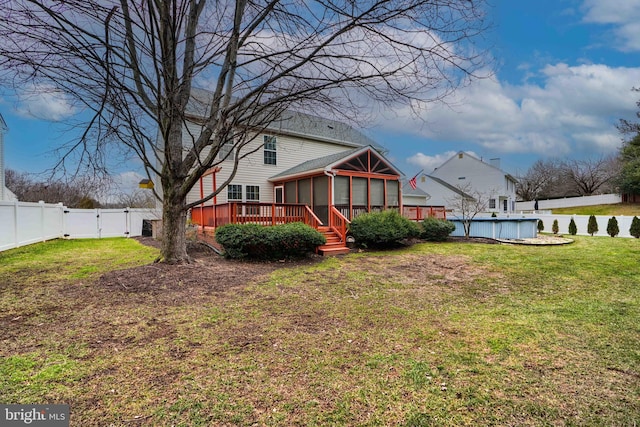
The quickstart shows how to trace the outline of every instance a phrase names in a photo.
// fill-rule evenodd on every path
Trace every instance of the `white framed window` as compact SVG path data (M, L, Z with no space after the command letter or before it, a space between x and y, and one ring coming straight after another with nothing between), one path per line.
M222 146L220 148L218 152L218 159L221 160L235 160L235 153L233 140L229 140L225 142L224 142Z
M260 187L255 185L247 185L245 188L246 201L257 202L258 202L260 198L259 195L260 191Z
M234 184L229 184L227 188L228 189L227 193L227 197L228 201L242 201L242 185Z
M264 164L272 165L276 165L277 163L276 140L276 136L270 136L264 135Z
M496 207L496 199L492 198L490 199L489 200L489 208L491 209L495 209Z

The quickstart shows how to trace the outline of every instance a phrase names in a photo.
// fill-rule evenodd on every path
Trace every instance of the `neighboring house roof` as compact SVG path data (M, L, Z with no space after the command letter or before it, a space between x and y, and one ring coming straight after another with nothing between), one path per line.
M286 110L279 119L274 120L266 129L279 134L287 134L306 137L353 147L371 146L383 153L387 151L379 144L353 127L345 123L330 119L291 110ZM192 88L191 97L187 105L186 114L197 117L203 117L208 113L213 93L205 89Z
M375 147L369 146L357 148L306 161L269 178L269 181L273 181L280 180L304 174L316 173L325 171L329 171L350 158L355 157L368 150L372 149L376 151ZM402 172L388 161L387 159L384 159L389 165L398 175L403 176ZM384 158L380 153L379 155Z
M518 183L518 180L510 174L501 169L474 156L468 153L463 151L458 151L455 155L451 157L435 170L445 167L444 166L448 163L452 161L462 153L463 155L473 159L481 163L486 166L494 169L499 171L503 174L514 183Z
M430 196L430 195L419 187L416 187L416 189L414 189L410 186L408 182L405 182L402 187L402 194L406 196L428 197Z
M450 184L439 178L429 175L424 175L426 176L435 182L443 186L449 190L463 197L470 199L475 199L474 197L464 192L458 188Z
M7 201L13 202L18 200L17 196L9 189L5 186L4 189L4 200Z

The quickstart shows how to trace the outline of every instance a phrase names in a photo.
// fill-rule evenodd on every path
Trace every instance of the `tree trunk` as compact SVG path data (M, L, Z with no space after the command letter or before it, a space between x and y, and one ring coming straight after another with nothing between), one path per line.
M186 225L187 213L184 208L186 201L184 197L168 197L165 191L165 196L163 202L163 227L161 252L161 256L164 262L172 264L191 262L186 250ZM177 183L173 185L179 186L181 184Z

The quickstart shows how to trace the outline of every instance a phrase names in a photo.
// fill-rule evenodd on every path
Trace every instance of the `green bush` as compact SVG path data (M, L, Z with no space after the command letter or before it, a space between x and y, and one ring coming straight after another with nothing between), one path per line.
M544 229L544 224L542 220L538 220L537 227L538 232L542 232Z
M559 220L555 219L552 225L552 230L553 234L558 234L559 230L559 226L558 221Z
M318 246L326 243L325 237L315 229L302 223L292 223L274 226L263 226L255 224L229 224L217 228L215 234L216 241L223 247L226 256L232 258L277 259L300 257L312 251Z
M632 236L636 238L640 238L640 219L636 216L634 216L632 220L631 226L629 231Z
M577 226L573 218L571 218L568 228L569 234L572 235L576 235L577 233Z
M587 232L592 236L596 233L598 232L598 224L596 219L594 215L590 215L588 222L588 227Z
M426 218L421 224L422 229L421 231L420 238L429 241L442 241L446 240L449 235L455 230L455 225L451 222L446 220L442 220L434 218Z
M612 237L616 237L619 233L619 228L617 219L614 216L609 219L607 227L607 233Z
M368 247L377 247L379 248L397 246L404 239L415 237L419 237L421 231L418 224L402 216L398 212L391 210L386 211L367 213L358 216L352 220L349 226L349 231L358 245Z

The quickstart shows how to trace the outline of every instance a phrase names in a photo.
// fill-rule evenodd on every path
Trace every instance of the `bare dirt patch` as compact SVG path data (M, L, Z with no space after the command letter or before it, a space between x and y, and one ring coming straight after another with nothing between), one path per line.
M190 244L187 251L194 261L190 264L174 265L159 263L106 273L98 280L98 285L106 288L116 293L133 294L150 294L160 299L158 302L179 304L185 301L192 301L200 297L242 286L257 280L280 268L302 265L309 265L319 262L322 258L314 255L298 260L286 260L270 262L263 262L242 261L226 259L204 245ZM158 247L159 242L150 238L139 238L142 244Z

